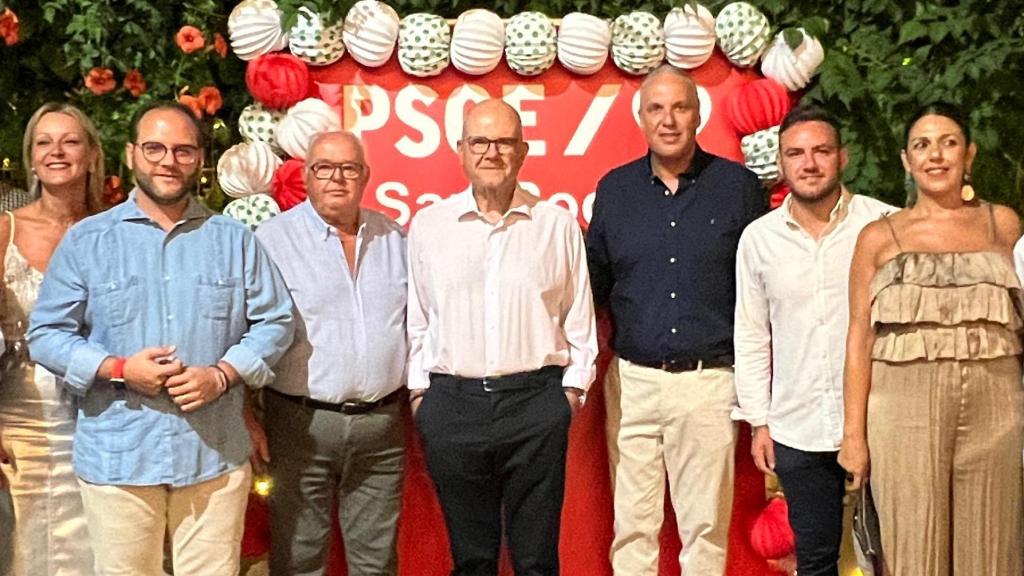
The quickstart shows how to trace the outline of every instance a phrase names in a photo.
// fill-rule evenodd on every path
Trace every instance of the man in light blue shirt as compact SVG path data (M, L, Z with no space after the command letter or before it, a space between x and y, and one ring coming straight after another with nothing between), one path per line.
M243 384L262 388L274 378L271 367L289 346L293 335L293 306L278 272L247 227L213 214L190 197L202 167L202 132L188 109L176 103L154 103L137 113L125 153L138 185L125 203L82 221L67 233L50 262L32 317L28 338L32 358L59 376L78 403L78 418L73 459L80 482L98 574L160 574L165 531L170 534L175 568L179 574L220 576L238 573L241 533L252 471L247 461L251 448L242 415Z
M295 341L278 366L279 377L267 388L265 416L275 488L269 497L272 515L270 565L271 576L323 575L333 503L336 499L348 558L349 575L394 575L397 569L396 532L404 458L404 436L399 400L407 351L405 321L407 293L405 236L393 219L359 206L370 173L360 141L349 132L332 132L313 136L304 173L309 200L261 225L256 235L280 269L296 305L298 321Z

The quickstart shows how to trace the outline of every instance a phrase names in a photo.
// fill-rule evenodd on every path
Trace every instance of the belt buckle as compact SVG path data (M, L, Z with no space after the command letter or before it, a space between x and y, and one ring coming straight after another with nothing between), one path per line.
M489 378L485 377L481 379L482 385L483 390L487 392L494 392L497 390L490 384L496 378Z

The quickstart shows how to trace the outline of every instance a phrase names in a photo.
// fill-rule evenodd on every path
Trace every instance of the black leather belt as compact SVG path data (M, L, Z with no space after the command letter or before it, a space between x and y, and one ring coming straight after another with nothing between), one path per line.
M374 410L380 407L397 402L403 392L401 388L378 400L370 402L355 401L351 400L339 403L333 403L317 400L304 396L296 396L283 393L272 388L268 388L269 391L279 397L307 408L332 411L349 415L363 414Z
M565 367L552 365L533 371L479 378L474 378L438 373L430 373L431 384L454 385L483 390L489 392L500 392L542 387L554 381L561 385L561 378Z
M627 359L630 363L650 368L658 369L671 373L682 373L702 369L725 368L731 368L734 364L734 358L730 356L723 357L704 359L670 360L658 361L642 361Z

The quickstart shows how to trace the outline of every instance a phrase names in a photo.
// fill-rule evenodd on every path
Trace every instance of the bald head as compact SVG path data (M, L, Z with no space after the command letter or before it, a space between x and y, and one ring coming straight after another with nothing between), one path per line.
M314 134L311 138L309 144L307 154L307 159L313 159L317 157L315 153L321 148L328 144L333 145L339 145L353 149L358 155L358 162L365 162L365 152L362 144L359 138L349 131L340 131L322 132Z
M648 94L652 86L656 84L669 83L678 83L683 85L687 91L691 92L694 101L698 101L696 85L691 76L679 69L669 64L663 64L646 75L639 88L642 106L646 94Z
M462 135L463 139L472 134L472 127L479 123L492 123L496 122L514 126L514 137L522 138L522 125L520 116L514 108L500 99L492 98L476 104L465 114Z

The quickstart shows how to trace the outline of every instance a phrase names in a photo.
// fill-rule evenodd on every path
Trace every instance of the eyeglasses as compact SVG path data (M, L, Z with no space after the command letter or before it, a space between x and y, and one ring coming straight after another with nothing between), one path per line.
M169 148L164 144L157 142L143 142L135 145L142 150L143 157L150 163L160 163L165 157ZM178 164L185 165L191 165L197 162L199 155L199 147L188 145L179 145L170 148L174 159Z
M487 153L493 143L499 154L508 154L514 151L521 142L521 140L516 138L501 138L492 140L484 137L469 137L462 141L469 149L473 154L481 155Z
M309 172L318 180L332 180L339 169L343 179L348 180L355 180L363 176L366 166L356 162L348 162L339 164L327 162L317 162L308 168Z

